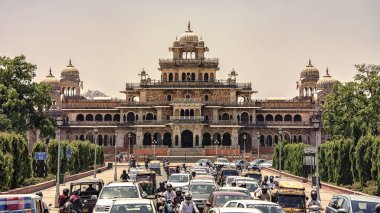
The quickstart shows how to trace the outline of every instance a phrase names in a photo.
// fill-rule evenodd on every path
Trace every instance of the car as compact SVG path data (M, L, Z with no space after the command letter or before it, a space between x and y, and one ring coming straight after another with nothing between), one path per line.
M154 204L153 200L147 199L118 199L113 202L109 212L112 213L128 212L135 213L157 213L156 205Z
M239 175L238 171L234 168L230 168L226 167L228 168L222 168L219 172L218 179L217 181L219 185L223 185L224 184L227 177L230 176L239 176Z
M223 186L227 186L230 187L232 183L233 182L234 182L236 177L239 177L237 176L228 176L227 178L226 176L225 185Z
M285 212L280 205L275 203L266 201L258 200L230 200L232 201L228 201L223 207L227 207L234 208L232 207L239 208L252 208L259 209L261 212L266 213L285 213Z
M147 195L142 189L140 185L136 182L112 182L105 186L104 186L100 193L93 212L107 212L109 211L112 204L115 199L124 198L137 198L141 199L147 197Z
M212 161L209 159L201 159L197 161L196 164L197 165L206 165L204 164L208 165L207 164L211 166L212 166Z
M191 180L209 180L215 182L215 180L214 176L210 175L197 175Z
M241 192L247 195L251 198L253 198L253 196L251 196L251 192L246 188L240 187L222 187L218 190L223 191L239 192Z
M256 179L250 177L246 177L239 176L235 177L234 181L236 182L240 182L251 181L257 182Z
M273 161L271 160L267 160L269 161L266 161L262 163L260 163L259 167L262 168L271 168L273 164Z
M41 197L35 194L0 194L0 212L8 212L6 213L13 212L26 212L41 213L45 213L44 209L44 205ZM48 205L51 206L51 204Z
M246 185L246 187L245 188L249 190L252 198L255 198L256 196L255 191L256 193L256 191L259 187L258 183L255 181L237 181L237 186L238 186L244 182Z
M225 166L229 166L230 163L229 162L227 158L217 158L215 162L213 163L216 165Z
M256 165L258 166L259 165L262 163L263 163L267 160L263 159L256 159L254 160L250 162L249 162L251 166Z
M169 184L169 183L175 188L180 187L182 188L186 186L189 186L191 178L190 174L184 173L173 173L175 174L171 174L169 178L167 183Z
M249 165L250 167L250 163L243 159L239 159L241 160L235 160L235 161L230 163L230 167L231 166L236 168L240 166L240 168L244 169L248 167Z
M372 196L354 195L342 194L338 194L333 196L331 200L325 210L326 213L344 212L348 213L361 212L375 212L375 206L380 203L380 198Z
M247 209L237 208L221 207L216 207L218 208L213 208L207 213L263 213L258 209Z
M189 187L189 190L192 194L192 198L197 207L201 212L205 207L206 202L210 194L218 189L217 185L215 183L208 180L192 180Z
M246 194L241 192L221 191L213 191L215 192L211 193L206 202L206 205L203 212L206 213L212 208L218 207L222 207L224 204L230 200L244 200L251 199L249 198L251 197Z

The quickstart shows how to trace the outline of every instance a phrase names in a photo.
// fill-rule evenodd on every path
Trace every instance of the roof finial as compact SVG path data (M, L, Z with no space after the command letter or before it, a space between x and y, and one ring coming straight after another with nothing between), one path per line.
M69 66L72 66L71 57L69 60Z
M54 76L52 74L52 70L50 66L49 72L49 76Z
M328 66L326 69L326 76L330 76L329 73Z
M311 59L309 59L309 63L308 66L312 66L311 61Z
M191 32L193 32L191 30L190 19L188 22L188 31Z
M176 42L178 39L176 35L176 37Z

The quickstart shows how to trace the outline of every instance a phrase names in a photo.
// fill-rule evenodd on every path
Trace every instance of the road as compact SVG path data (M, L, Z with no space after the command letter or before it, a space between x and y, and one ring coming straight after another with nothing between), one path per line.
M51 203L54 207L54 201L56 188L55 187L51 187L44 190L42 190L43 196L44 194L43 200L49 204ZM114 180L114 169L110 170L107 170L101 173L97 173L97 178L101 178L106 184ZM320 190L322 205L324 209L328 204L334 192L332 191L321 188L323 189ZM124 169L127 169L127 164L118 164L117 169L118 178L120 175ZM311 185L307 183L303 183L304 187L309 198L310 196L310 191L312 190ZM163 176L157 176L157 183L158 185L160 181L165 181L167 178L162 168L161 167L162 174L164 174ZM263 176L268 174L268 176L272 175L274 176L279 174L267 170L263 170ZM60 188L61 194L64 188L69 188L70 184L70 182L68 182L63 185L60 186ZM51 212L57 212L57 209L53 208L52 207ZM93 176L88 176L90 177L86 177L86 178L90 178Z

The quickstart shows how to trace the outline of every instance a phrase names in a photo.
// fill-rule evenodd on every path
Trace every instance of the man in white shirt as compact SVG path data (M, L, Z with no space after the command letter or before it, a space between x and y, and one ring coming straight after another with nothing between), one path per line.
M181 203L179 212L182 213L191 213L196 212L194 213L199 213L199 211L196 206L194 202L192 200L192 196L190 192L186 192L185 197L185 201L184 201Z

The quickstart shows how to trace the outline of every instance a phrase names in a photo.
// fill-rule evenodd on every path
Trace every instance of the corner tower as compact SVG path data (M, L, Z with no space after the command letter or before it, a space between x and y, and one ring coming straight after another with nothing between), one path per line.
M309 60L309 64L301 70L300 75L300 82L297 82L297 88L299 91L299 96L300 98L307 97L312 97L316 92L317 83L319 79L319 71L316 67L312 65L310 58Z

